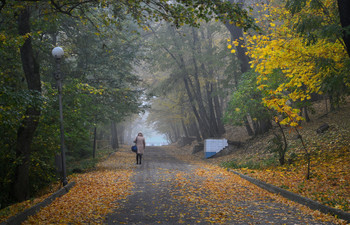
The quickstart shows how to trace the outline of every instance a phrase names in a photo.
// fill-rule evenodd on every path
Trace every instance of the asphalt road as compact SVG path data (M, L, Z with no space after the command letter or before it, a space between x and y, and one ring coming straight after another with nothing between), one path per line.
M217 224L208 220L210 213L205 213L200 209L205 205L195 204L188 204L174 198L174 193L179 191L179 187L174 186L174 181L177 173L189 174L189 177L199 165L181 161L169 154L160 147L147 147L141 165L137 165L136 173L133 179L135 186L133 193L129 198L120 202L121 206L114 213L109 215L104 223L109 224L209 224ZM327 222L316 221L309 215L307 215L295 208L277 202L271 198L267 197L263 197L259 200L249 201L232 201L232 214L225 220L224 224L328 224L332 224ZM256 195L249 186L242 187L247 194ZM238 208L244 209L244 213L237 216L238 211L234 211ZM226 196L227 198L223 201L228 201L235 196Z

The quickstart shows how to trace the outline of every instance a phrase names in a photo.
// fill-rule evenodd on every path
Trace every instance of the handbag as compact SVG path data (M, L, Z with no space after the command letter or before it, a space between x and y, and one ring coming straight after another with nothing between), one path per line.
M131 147L131 150L136 153L137 151L137 146L135 145Z

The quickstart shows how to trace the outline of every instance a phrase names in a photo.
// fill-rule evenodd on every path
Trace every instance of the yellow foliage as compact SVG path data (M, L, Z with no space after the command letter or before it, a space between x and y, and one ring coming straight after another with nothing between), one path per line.
M263 101L268 107L276 110L285 117L290 117L289 121L283 119L283 124L287 124L291 126L296 126L297 122L302 119L297 113L293 112L291 107L287 106L287 100L292 101L303 101L311 98L309 93L320 93L320 86L323 80L328 77L333 76L341 71L344 66L344 60L347 56L344 46L339 40L334 42L326 39L319 39L313 44L307 45L302 37L291 29L300 19L299 14L292 17L288 11L282 6L278 7L272 1L269 15L262 15L258 20L267 26L262 26L265 30L264 34L251 36L247 36L248 54L251 59L251 67L260 75L256 81L261 85L257 88L265 90L268 95ZM267 85L271 76L276 70L280 70L285 78L285 83L281 83L275 90ZM333 68L322 69L318 68L316 59L321 57L336 62ZM311 13L316 13L321 14L321 11L312 12L310 8L304 7ZM328 4L333 0L326 0L324 4Z
M36 215L32 216L22 224L99 224L103 222L106 215L118 207L117 200L124 199L131 194L131 189L133 188L133 184L130 179L133 175L132 166L134 163L134 154L128 149L124 148L115 153L106 161L99 163L97 170L88 173L80 174L70 178L70 180L75 181L76 185L65 195L55 200L49 205L43 208Z

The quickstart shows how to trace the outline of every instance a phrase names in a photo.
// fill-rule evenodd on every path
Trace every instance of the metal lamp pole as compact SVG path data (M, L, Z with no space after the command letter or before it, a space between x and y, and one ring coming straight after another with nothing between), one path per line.
M57 82L58 92L59 104L60 124L60 140L61 144L60 145L61 151L62 171L62 182L63 186L67 185L68 183L67 179L66 178L66 168L65 161L64 140L64 132L63 119L62 98L62 78L61 74L60 67L61 58L63 57L64 53L63 49L60 47L56 47L52 50L52 54L55 59L56 63L56 70L54 74L54 76Z

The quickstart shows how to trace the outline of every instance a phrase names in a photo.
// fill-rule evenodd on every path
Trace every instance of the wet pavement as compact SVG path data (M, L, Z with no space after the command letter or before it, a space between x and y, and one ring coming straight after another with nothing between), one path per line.
M135 175L133 179L135 186L133 190L133 194L126 199L120 202L120 207L112 214L107 217L105 224L220 224L333 224L331 223L314 220L310 215L306 215L296 208L280 203L265 195L252 184L240 184L230 186L233 190L222 190L222 193L231 193L220 198L213 206L213 199L211 195L205 192L196 192L196 189L202 189L201 185L209 182L215 186L217 181L217 186L221 185L219 178L212 178L213 180L202 181L194 175L195 171L203 165L184 162L174 157L161 147L147 147L141 165L136 165ZM216 208L214 214L211 209L222 205L226 205L221 210ZM191 198L200 198L200 202L196 200ZM246 196L252 196L248 198L243 197L242 193ZM185 178L187 181L181 180Z

